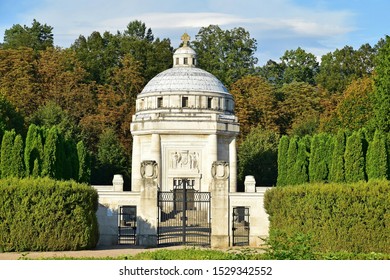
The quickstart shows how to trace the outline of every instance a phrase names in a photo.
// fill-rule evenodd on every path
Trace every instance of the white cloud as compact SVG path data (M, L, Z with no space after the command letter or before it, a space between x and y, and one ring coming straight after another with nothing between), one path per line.
M247 29L250 33L261 45L265 53L273 53L278 56L285 50L294 48L293 42L299 42L300 47L327 48L326 43L332 43L349 34L354 28L352 20L354 15L348 11L332 10L324 8L303 7L290 0L199 0L186 3L180 0L167 0L163 1L145 0L118 0L114 1L98 0L91 1L83 0L70 0L64 1L45 0L34 9L24 13L23 18L28 22L32 22L33 18L54 27L55 44L60 46L67 47L80 35L88 36L94 31L102 32L107 31L114 32L124 30L129 22L136 19L145 22L147 26L152 28L156 37L164 38L168 36L175 36L179 37L184 30L195 35L200 28L213 24L219 25L224 29L241 26ZM279 45L271 44L271 40L278 40ZM171 38L173 43L176 43L176 38ZM278 49L268 49L272 46Z

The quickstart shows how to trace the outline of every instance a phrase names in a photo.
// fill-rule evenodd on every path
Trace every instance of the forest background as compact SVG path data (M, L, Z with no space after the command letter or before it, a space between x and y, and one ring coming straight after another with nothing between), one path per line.
M54 47L52 27L34 20L30 26L15 24L4 33L4 43L0 45L0 138L7 131L13 130L25 140L31 123L47 131L55 126L66 142L84 143L90 157L91 174L88 180L93 184L110 184L114 173L124 174L128 190L131 173L131 157L132 139L129 127L135 108L135 98L149 80L159 73L171 67L174 49L169 38L155 38L151 29L140 21L131 21L125 29L114 34L93 32L88 36L79 36L69 48ZM199 67L213 74L223 82L235 99L235 113L239 120L241 132L238 141L239 183L242 187L245 174L263 173L261 185L275 185L277 174L277 149L279 140L283 135L303 137L323 132L335 134L340 130L354 131L364 128L372 132L378 130L390 132L390 37L380 38L375 46L364 44L358 49L346 46L323 55L321 59L299 47L294 50L286 50L279 61L269 60L265 65L259 66L255 54L258 48L256 40L242 26L225 31L215 24L200 29L190 45L197 53Z

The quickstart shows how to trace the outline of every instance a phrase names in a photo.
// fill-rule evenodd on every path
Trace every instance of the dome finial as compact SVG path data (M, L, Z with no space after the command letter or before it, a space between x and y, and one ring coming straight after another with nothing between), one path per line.
M190 37L186 32L181 36L181 40L183 41L183 46L185 47L187 46L190 39Z

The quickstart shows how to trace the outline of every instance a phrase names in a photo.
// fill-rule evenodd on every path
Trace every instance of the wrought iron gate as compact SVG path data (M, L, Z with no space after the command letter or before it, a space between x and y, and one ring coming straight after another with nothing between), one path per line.
M118 244L136 244L136 222L137 224L136 216L137 218L136 210L136 206L122 206L119 208L118 219Z
M233 246L248 246L249 244L249 234L250 230L249 215L249 208L245 207L234 207L233 210L233 229L232 227L233 235Z
M210 236L211 232L210 221L210 192L199 192L193 189L193 180L187 179L175 179L175 187L172 191L164 192L159 192L158 200L159 206L158 235L158 244L162 246L181 245L210 246Z

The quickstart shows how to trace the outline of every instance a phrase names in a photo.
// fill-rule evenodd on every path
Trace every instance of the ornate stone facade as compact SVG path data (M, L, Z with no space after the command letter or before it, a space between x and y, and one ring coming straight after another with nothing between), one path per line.
M237 193L236 137L239 132L239 124L234 112L234 101L232 96L221 82L213 75L196 67L196 52L188 46L189 36L185 33L182 37L183 46L177 49L173 56L173 67L160 73L149 82L137 97L135 114L130 125L133 140L131 193L120 190L123 179L116 175L112 186L95 186L99 193L99 207L98 216L101 240L100 244L114 244L131 236L127 232L132 232L135 245L155 246L168 235L162 234L173 231L170 237L193 242L195 237L206 233L200 243L217 247L225 247L236 244L258 245L268 229L268 221L262 204L264 192L256 193L255 181L246 189L249 193ZM235 232L239 239L238 232L245 232L247 243L235 240ZM133 219L131 228L123 226L128 219ZM121 213L132 213L131 217L125 217ZM195 235L189 234L193 230L197 231ZM179 223L172 226L169 221ZM187 228L181 232L177 232L182 228ZM237 219L233 222L235 214Z
M159 188L164 191L172 190L174 178L193 178L196 190L209 191L209 187L213 179L210 172L214 161L223 160L230 165L228 187L230 191L236 191L236 146L235 139L239 132L239 126L238 121L234 114L234 101L232 96L221 82L213 75L196 67L196 53L187 44L189 38L186 34L182 36L183 46L175 51L173 58L173 67L160 73L149 82L138 96L136 102L136 111L131 124L131 132L133 136L132 181L132 190L139 191L141 187L140 162L154 160L159 166L158 174L160 175L158 181Z

